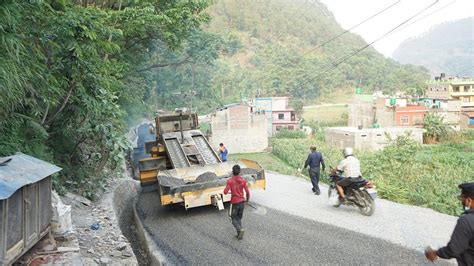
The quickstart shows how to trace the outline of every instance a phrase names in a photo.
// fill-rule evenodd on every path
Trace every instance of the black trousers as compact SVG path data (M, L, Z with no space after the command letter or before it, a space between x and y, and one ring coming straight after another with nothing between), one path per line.
M313 186L312 190L315 192L320 192L319 183L320 173L320 169L318 168L311 168L309 169L309 173L311 180L312 186Z
M237 231L238 232L242 229L242 225L241 222L243 215L245 203L243 202L239 202L241 203L231 204L231 213L232 223L235 228Z

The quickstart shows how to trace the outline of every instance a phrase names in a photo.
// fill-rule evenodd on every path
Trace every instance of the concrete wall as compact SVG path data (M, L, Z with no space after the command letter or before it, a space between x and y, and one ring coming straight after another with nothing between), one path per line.
M272 97L272 110L283 110L288 109L289 102L289 98L287 97Z
M394 139L398 136L402 136L407 132L411 132L410 138L421 144L423 141L422 129L418 128L399 128L395 127L391 128L370 128L359 130L353 127L336 127L334 128L326 128L325 134L326 142L335 147L342 149L345 147L351 147L362 150L380 150L388 144L388 140L386 134Z
M352 127L356 127L361 126L364 128L371 128L374 122L374 115L375 115L374 111L373 104L369 102L356 102L354 103L349 105L348 108L348 126Z
M388 127L394 127L395 125L395 111L394 107L389 107L385 106L385 99L383 98L378 98L376 104L375 119L379 125L383 128Z
M265 114L260 114L250 113L250 107L245 105L238 105L217 112L211 116L211 137L208 139L212 147L217 150L219 146L219 143L224 143L230 154L235 153L260 152L265 150L268 146L267 127L267 120Z
M275 111L272 113L273 117L273 122L279 122L277 123L286 122L291 122L291 111ZM284 115L284 117L283 119L279 119L279 115L282 114Z
M438 83L436 84L428 84L426 91L426 95L428 98L437 99L449 99L450 97L450 88L449 84L443 83Z

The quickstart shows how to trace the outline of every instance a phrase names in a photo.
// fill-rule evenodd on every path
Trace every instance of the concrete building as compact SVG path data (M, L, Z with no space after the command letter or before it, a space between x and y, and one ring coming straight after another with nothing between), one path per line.
M296 116L294 109L289 106L289 97L268 97L264 98L255 98L254 105L256 110L264 113L267 118L267 123L269 123L267 126L268 134L272 135L282 128L286 128L290 130L294 130L299 129L300 125L300 120Z
M389 144L387 136L395 140L398 136L402 136L409 133L410 138L421 144L423 141L423 132L421 128L409 127L374 128L359 129L354 127L334 127L332 128L326 128L325 135L326 143L338 148L342 149L345 147L352 147L361 150L377 150L381 149Z
M443 72L440 77L435 77L435 80L431 80L426 82L427 86L426 92L426 96L432 99L457 100L461 100L461 107L465 107L474 108L474 80L468 77L460 78L451 78L453 77L446 78Z
M427 114L428 110L424 105L409 105L405 106L396 106L394 110L395 110L395 122L396 126L409 127L417 126L421 127L423 124L424 116Z
M425 98L420 100L420 104L424 105L428 108L428 112L433 112L443 117L444 123L450 127L455 130L460 130L466 128L468 124L468 119L463 121L463 116L461 110L461 100L441 100L429 99Z
M267 123L267 119L264 113L253 112L254 110L252 106L242 103L236 104L228 105L212 114L210 119L211 129L209 141L212 146L217 150L219 146L219 143L224 143L230 154L235 153L262 152L268 147Z
M395 98L379 97L369 94L356 94L353 101L349 106L349 121L348 125L351 127L364 128L371 128L375 126L381 127L410 126L421 123L426 112L427 108L423 106L412 106L407 104L407 99L401 98Z
M375 109L374 102L372 94L356 94L353 98L352 103L348 105L348 126L352 127L371 128L375 121Z
M460 126L462 128L470 127L474 127L474 79L467 77L460 78L446 77L443 72L439 77L435 77L435 80L431 80L426 82L427 85L426 90L426 96L431 99L436 100L459 100L461 103L461 115L460 121L465 121L465 123L461 123ZM465 117L469 117L466 121Z

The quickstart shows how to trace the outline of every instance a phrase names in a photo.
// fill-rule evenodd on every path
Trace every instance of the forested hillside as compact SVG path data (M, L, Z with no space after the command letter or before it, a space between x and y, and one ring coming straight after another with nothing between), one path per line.
M369 48L330 71L326 71L345 56L364 46L365 42L356 35L348 34L319 48L314 48L343 31L325 6L316 1L290 0L275 1L237 0L200 1L158 0L125 1L117 0L49 0L27 1L4 0L0 5L0 156L7 156L19 151L53 162L65 169L54 180L56 188L75 188L90 196L101 184L102 180L119 166L128 147L124 134L128 125L135 125L144 116L152 117L157 109L169 109L180 106L193 106L200 114L245 97L290 94L309 103L327 97L333 91L353 91L354 87L360 86L370 91L377 90L391 91L412 88L421 89L426 75L425 70L419 67L403 66Z
M437 75L440 73L446 73L453 76L474 76L474 16L456 21L442 24L436 26L421 36L404 41L394 53L394 58L402 63L409 64L421 65L430 70L432 74Z
M224 1L220 0L210 7L211 21L208 29L222 37L228 45L216 64L219 71L214 75L212 84L216 93L220 93L223 99L234 100L241 95L252 96L258 92L262 95L282 95L288 93L295 97L305 99L310 102L327 95L334 90L352 91L359 85L369 91L382 90L387 92L409 88L422 88L427 71L419 67L405 66L386 58L371 47L352 57L329 72L333 64L367 44L360 36L350 33L345 34L333 41L323 45L326 41L345 31L337 23L334 17L325 6L317 1L296 1L292 0L274 1L252 1L244 0ZM366 18L361 17L360 21Z
M275 1L217 0L208 10L212 19L206 29L219 37L219 58L210 65L209 61L197 60L190 65L182 65L175 68L167 68L158 73L159 98L163 104L175 104L180 103L189 105L190 98L199 102L198 111L206 111L210 108L231 102L239 101L243 97L281 95L290 94L296 98L305 99L308 103L327 98L334 90L352 91L358 85L369 91L380 90L388 92L410 88L422 89L424 80L428 78L425 68L407 65L403 66L393 60L386 58L371 47L352 57L334 69L330 70L335 63L366 45L365 41L355 34L347 33L333 41L323 45L327 41L344 31L337 23L332 15L325 6L317 1L289 0ZM178 98L170 93L178 86L188 98Z

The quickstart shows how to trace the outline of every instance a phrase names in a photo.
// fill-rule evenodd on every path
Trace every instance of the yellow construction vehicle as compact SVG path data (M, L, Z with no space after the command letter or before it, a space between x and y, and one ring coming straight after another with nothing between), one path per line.
M238 164L242 167L241 175L248 183L250 189L260 188L265 189L265 174L263 169L256 161L246 160L222 162L203 134L198 128L198 118L196 113L189 112L185 109L178 109L173 112L160 112L155 119L155 126L150 130L155 134L156 140L143 142L146 156L138 161L138 178L143 186L156 186L160 194L161 205L176 204L182 204L187 209L211 204L223 210L223 202L230 202L231 194L224 195L223 191L227 181L231 175L233 165Z

